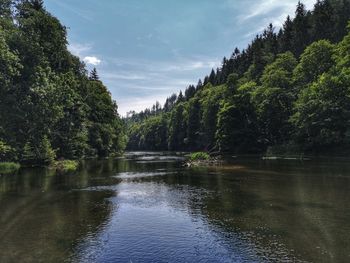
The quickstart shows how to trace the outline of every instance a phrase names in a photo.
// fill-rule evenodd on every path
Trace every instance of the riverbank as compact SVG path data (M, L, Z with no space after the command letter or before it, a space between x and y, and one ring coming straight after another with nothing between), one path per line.
M297 153L267 152L259 154L239 154L219 153L211 154L203 152L198 153L186 154L186 160L184 166L188 167L205 166L220 166L228 162L250 159L252 160L271 161L303 161L317 161L326 162L333 161L348 162L350 158L350 154L340 154L331 153L325 154L317 153Z
M17 163L11 162L0 162L0 175L12 174L15 173L20 169L21 165Z
M58 160L60 161L55 161L51 164L47 165L33 165L23 164L12 162L0 162L0 175L5 175L14 174L20 170L20 168L31 167L46 167L51 170L54 170L59 173L63 173L74 172L78 170L80 163L80 161L74 160Z
M74 172L74 171L78 170L79 165L79 161L73 160L59 160L61 161L56 161L48 167L51 169L53 169L60 173Z

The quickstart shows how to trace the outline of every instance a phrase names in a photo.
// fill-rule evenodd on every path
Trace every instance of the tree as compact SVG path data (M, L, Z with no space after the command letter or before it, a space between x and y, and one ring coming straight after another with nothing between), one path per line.
M10 19L12 15L11 9L13 2L12 0L1 0L0 3L0 16L1 18Z
M228 94L228 90L227 86L223 85L214 88L209 84L202 90L201 99L202 110L201 127L201 133L203 137L203 141L202 143L206 149L211 150L215 145L215 138L217 118L218 112L220 108L221 101Z
M122 151L125 141L122 123L117 113L117 107L110 94L100 81L89 81L86 70L82 62L68 51L66 29L56 18L46 11L41 0L24 0L16 1L2 0L0 4L0 132L1 141L13 149L13 159L19 156L22 160L35 164L45 165L51 162L57 152L58 158L80 158L96 154L104 156Z
M11 146L7 145L4 141L0 140L0 162L9 161L14 160L16 158L15 151Z
M338 5L334 7L336 15L334 19L335 20L334 24L335 23L333 32L334 36L334 41L337 42L341 41L344 36L345 36L347 32L346 28L350 19L350 1L348 0L341 0L335 2L339 4Z
M99 81L99 76L97 72L97 70L98 69L94 68L93 69L90 73L89 79L93 81Z
M306 11L304 3L298 2L295 19L294 18L293 25L293 39L292 44L293 42L292 50L293 54L298 57L303 51L306 46L310 43L310 37L309 33L310 23L309 17L310 17L309 13Z
M187 129L185 125L186 124L186 120L185 116L184 107L182 103L179 103L174 109L171 113L168 131L168 137L169 135L168 142L168 146L169 150L183 150L184 148L184 142L186 135L186 131Z
M313 27L312 29L313 41L315 41L323 39L333 40L334 38L334 22L335 24L334 10L329 0L317 0L317 1L314 8L313 15Z
M189 101L188 110L187 134L187 145L188 149L193 150L197 150L201 147L199 147L200 127L200 118L201 112L200 103L198 98L194 98Z
M177 103L181 103L185 101L183 100L185 100L182 92L181 90L177 98Z
M248 153L252 150L252 146L254 143L253 131L247 119L244 111L231 102L223 102L223 103L218 114L217 127L216 137L217 143L217 148L220 152L241 153Z
M28 164L35 165L49 165L55 160L56 156L55 152L52 148L51 144L47 136L45 136L39 141L33 141L35 142L28 141L24 146L23 152L21 160L26 163Z
M235 73L233 73L228 76L226 84L229 88L233 90L233 89L237 88L238 81L239 79L239 75Z
M186 89L185 94L185 99L188 100L190 99L195 95L196 89L193 85L191 85Z
M181 91L178 97L171 96L167 99L163 109L156 114L167 120L166 134L168 149L175 150L195 150L200 149L225 151L235 153L244 152L259 153L271 146L284 146L294 144L306 145L305 150L326 149L326 145L349 145L350 124L347 112L349 86L347 77L350 73L350 37L346 36L339 45L330 43L345 36L345 21L350 18L349 8L350 4L343 1L318 0L313 11L307 11L302 3L298 3L294 20L288 17L277 36L272 23L245 48L241 52L237 47L229 59L224 58L221 66L199 81L196 87L188 86L184 97ZM157 134L159 125L153 119L152 112L156 112L156 106L153 111L148 109L127 120L132 145L145 148L149 143L153 146L159 144L151 134Z
M295 113L291 119L291 121L294 125L299 142L306 146L306 150L325 150L331 147L339 146L345 143L349 143L348 133L350 116L350 77L349 72L343 72L337 76L332 75L336 72L322 74L320 79L315 82L310 86L303 90L295 106Z
M298 86L302 86L312 82L316 80L322 74L330 69L335 63L333 57L334 51L334 47L329 41L325 40L321 40L316 42L315 42L306 48L305 52L301 56L300 62L296 68L294 74L296 83Z
M293 23L289 15L287 18L283 25L283 29L280 35L279 40L279 51L282 53L287 51L291 51L293 46Z
M213 68L209 76L208 82L212 84L213 85L217 84L216 81L216 74L214 70Z
M277 56L276 60L265 68L261 81L262 85L254 91L253 101L255 105L261 131L263 138L267 145L274 145L284 143L289 140L290 130L288 120L292 113L292 104L294 99L292 86L293 76L293 70L297 63L296 59L290 51L286 53Z

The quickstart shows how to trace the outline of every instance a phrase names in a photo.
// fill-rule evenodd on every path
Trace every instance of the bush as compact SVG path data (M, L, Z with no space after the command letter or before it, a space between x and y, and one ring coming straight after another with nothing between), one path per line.
M14 149L1 140L0 141L0 162L4 162L17 159L16 158L16 153Z
M51 166L58 172L64 173L69 172L73 172L77 170L79 166L79 162L78 161L68 160L60 160L62 161L57 161Z
M20 165L16 163L6 162L0 162L0 174L12 174L18 171L20 167Z
M208 160L210 159L210 155L208 153L202 152L195 152L197 153L192 153L190 156L190 161L203 161Z
M22 156L22 162L23 162L30 165L37 165L39 166L52 164L54 161L56 157L56 153L55 152L52 148L51 143L47 137L48 136L44 136L40 142L38 143L27 142L24 146Z

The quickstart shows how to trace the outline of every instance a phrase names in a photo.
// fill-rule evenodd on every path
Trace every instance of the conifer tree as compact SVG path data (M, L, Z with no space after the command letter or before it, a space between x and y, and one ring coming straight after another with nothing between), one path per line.
M300 2L298 2L295 19L294 18L293 25L293 42L292 51L297 57L303 52L304 48L308 45L310 40L309 29L309 17L304 4Z
M291 51L292 50L293 40L293 23L289 15L287 18L283 25L283 29L281 32L279 40L279 50L282 54L283 53L287 51Z
M327 39L332 40L334 39L334 31L333 33L335 21L334 20L334 11L332 6L329 0L317 0L317 1L314 8L313 15L312 41L315 41L323 39Z
M99 76L97 72L97 69L94 67L92 71L90 73L89 79L93 81L99 81Z

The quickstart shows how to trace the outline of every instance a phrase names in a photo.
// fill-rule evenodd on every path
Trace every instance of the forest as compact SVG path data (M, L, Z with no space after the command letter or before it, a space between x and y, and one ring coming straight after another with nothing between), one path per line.
M12 161L34 165L48 165L56 159L77 159L93 157L105 157L121 153L126 145L126 138L123 127L123 123L117 112L117 104L112 100L111 94L99 79L96 69L89 73L84 63L68 51L67 30L58 19L45 10L42 0L0 0L0 162Z
M34 165L46 165L60 159L77 159L114 156L126 150L138 150L205 151L212 152L245 153L284 152L299 153L350 152L350 0L317 0L313 10L309 10L299 1L293 18L288 17L279 31L271 24L243 50L236 48L231 56L223 59L221 67L213 70L195 85L191 85L182 93L170 95L163 106L158 101L154 106L139 113L131 112L123 119L118 115L116 103L98 75L96 69L89 72L85 64L68 51L67 29L60 21L46 10L42 0L0 0L0 162L11 161Z
M200 151L253 154L270 152L285 153L335 153L339 154L349 152L350 142L350 1L346 0L335 1L327 0L318 0L312 10L307 10L300 1L297 5L294 18L288 17L279 31L271 24L243 50L236 48L231 56L223 59L221 68L214 69L203 80L199 80L197 85L191 85L183 92L171 95L162 107L158 102L151 108L138 113L130 112L125 120L129 137L128 150L153 150Z

